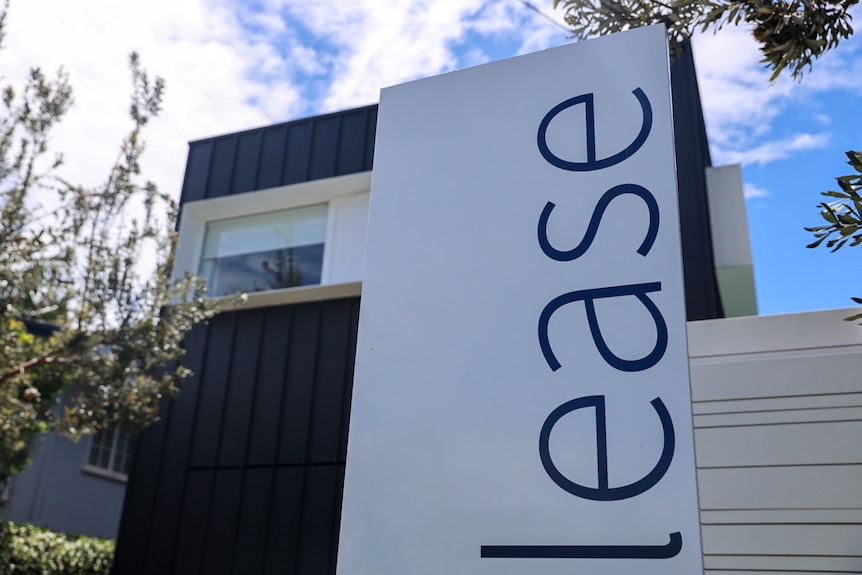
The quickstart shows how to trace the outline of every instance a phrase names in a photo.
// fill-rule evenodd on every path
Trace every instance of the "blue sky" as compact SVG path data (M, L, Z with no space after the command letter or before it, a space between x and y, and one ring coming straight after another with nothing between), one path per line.
M129 125L126 119L128 85L125 55L138 50L146 67L168 81L163 113L148 132L144 172L164 190L179 195L188 141L219 134L375 102L382 87L570 42L564 32L516 0L151 0L143 4L103 0L12 0L6 48L0 55L0 70L6 82L18 83L31 65L49 70L65 67L75 89L76 105L53 140L66 156L65 176L77 181L95 183L113 161L120 140ZM850 296L862 294L862 247L833 253L803 247L811 240L802 227L818 223L819 192L835 188L834 176L850 173L842 152L862 146L862 39L853 38L816 63L813 71L799 84L785 77L770 86L749 30L738 28L696 38L695 55L714 164L742 163L760 313L778 313L851 306ZM562 19L549 0L532 3L557 21Z

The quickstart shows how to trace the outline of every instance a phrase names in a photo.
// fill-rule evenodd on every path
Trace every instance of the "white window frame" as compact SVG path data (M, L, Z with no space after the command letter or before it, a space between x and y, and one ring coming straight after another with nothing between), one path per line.
M243 309L360 295L371 175L371 171L228 196L185 203L182 208L174 273L175 277L182 277L184 273L198 274L203 250L207 224L212 221L239 217L324 203L328 204L325 242L320 284L248 293ZM215 298L223 308L231 307L233 296Z
M13 487L13 476L9 476L4 482L0 482L0 507L4 508L8 508L10 502L13 494L12 485Z
M93 442L95 439L96 435L91 435L86 457L86 462L82 470L90 474L96 475L117 481L124 482L128 481L128 475L120 472L114 471L114 462L118 452L118 444L121 435L129 436L129 434L123 431L118 426L113 429L113 438L110 450L110 456L107 468L94 465L89 462L93 447ZM128 453L130 458L132 453Z

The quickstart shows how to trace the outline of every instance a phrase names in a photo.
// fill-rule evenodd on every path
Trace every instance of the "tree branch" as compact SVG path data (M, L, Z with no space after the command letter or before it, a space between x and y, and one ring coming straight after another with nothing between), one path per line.
M28 360L5 372L0 375L0 386L1 386L16 376L23 375L25 371L41 365L69 363L68 358L59 357L55 357L55 352L59 350L53 351Z

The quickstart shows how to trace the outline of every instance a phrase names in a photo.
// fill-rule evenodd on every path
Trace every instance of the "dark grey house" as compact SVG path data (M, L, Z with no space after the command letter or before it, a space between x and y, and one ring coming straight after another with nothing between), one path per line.
M9 491L10 503L4 514L4 519L22 523L30 523L66 533L112 538L117 535L127 480L126 461L131 461L131 445L129 436L115 430L109 430L96 436L83 439L77 443L52 433L38 437L31 449L32 465L23 473L13 478Z
M177 400L164 406L162 419L139 438L125 501L114 568L117 575L253 573L332 574L335 569L359 305L364 224L373 158L377 106L369 106L191 143L182 194L181 250L177 265L207 274L216 293L228 293L238 286L251 292L248 306L227 310L188 335L186 364L195 372ZM704 169L711 163L691 56L688 52L672 66L674 112L688 318L693 320L723 317L713 254ZM268 214L281 213L287 224L273 224Z

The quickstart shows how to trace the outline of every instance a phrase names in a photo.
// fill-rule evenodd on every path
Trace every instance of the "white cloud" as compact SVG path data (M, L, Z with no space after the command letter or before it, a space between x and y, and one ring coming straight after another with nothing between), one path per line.
M724 164L744 163L761 165L790 157L795 153L823 147L827 145L829 141L828 134L810 134L804 133L795 135L787 139L765 142L753 147L741 150L719 150L717 163Z
M818 113L812 117L819 123L825 126L830 125L832 121L831 117L827 114L822 113Z
M431 2L400 0L384 3L374 0L326 3L301 1L290 1L287 8L292 17L302 22L316 35L337 48L339 56L333 67L333 79L322 105L322 109L329 110L376 102L381 87L454 69L458 59L448 45L461 38L466 31L463 20L481 8L481 0L454 0Z
M811 105L819 92L838 89L858 91L862 86L862 63L858 56L862 49L862 42L854 37L843 42L840 47L816 61L812 69L797 83L786 74L770 85L769 72L760 62L761 54L748 28L740 26L727 28L715 34L709 33L697 35L694 42L694 52L698 74L698 79L713 159L717 163L762 164L789 157L796 153L827 145L826 134L808 134L781 129L783 135L774 135L780 127L776 123L780 115L792 106ZM829 123L829 116L821 112L812 112L812 119L824 126Z
M197 0L152 0L147 3L125 3L102 0L75 3L52 0L13 0L9 16L6 48L2 53L5 81L18 86L31 65L52 71L62 66L69 72L76 103L56 132L52 142L67 155L63 174L73 181L93 185L105 176L118 151L119 142L131 126L127 114L130 84L126 58L130 51L137 50L146 69L167 79L163 113L145 132L148 147L142 163L145 175L156 182L162 190L179 196L188 140L238 130L289 118L298 106L299 90L283 77L275 92L267 86L285 70L278 52L261 37L246 37L228 2Z
M744 185L744 189L743 191L745 200L746 199L764 198L771 196L770 192L765 189L746 182Z
M291 19L310 32L317 41L331 46L335 54L330 63L332 77L323 94L317 111L326 111L376 102L381 88L407 81L442 73L489 60L489 56L469 41L472 34L493 40L503 37L526 38L533 50L548 47L548 36L556 35L557 44L563 35L551 25L513 0L505 1L481 0L395 0L384 3L377 0L333 1L325 2L309 0L269 0L269 9L283 10Z
M477 33L490 36L494 36L512 32L518 29L519 25L525 16L523 7L518 5L517 0L508 0L499 2L487 2L478 13L476 19L472 25L472 29Z
M711 144L721 147L744 144L768 131L772 122L784 108L786 99L794 87L792 81L782 77L773 85L769 85L769 74L759 62L759 52L749 31L741 27L724 30L714 35L710 33L700 35L695 38L694 49L700 91Z
M559 29L554 27L549 23L543 23L539 20L539 25L535 25L523 30L523 41L517 53L518 55L530 53L572 41Z

